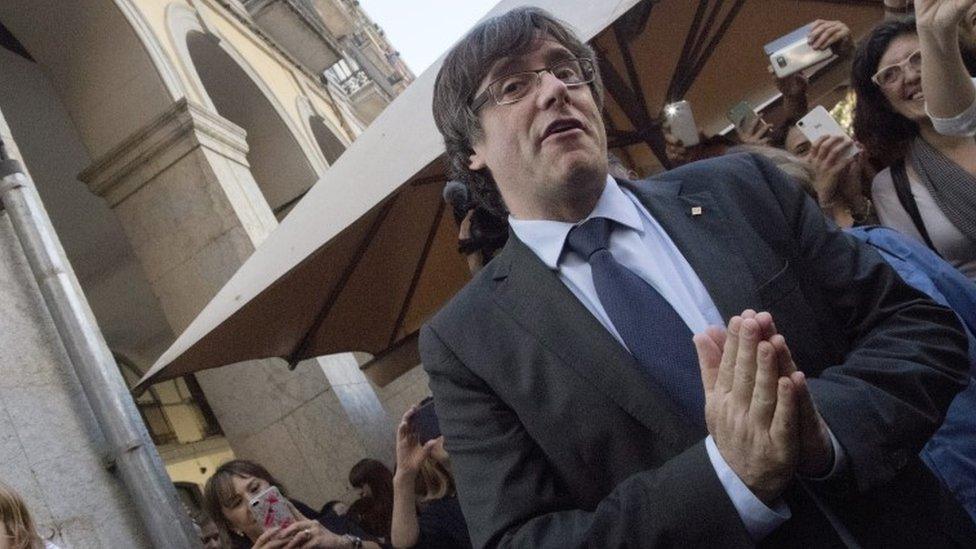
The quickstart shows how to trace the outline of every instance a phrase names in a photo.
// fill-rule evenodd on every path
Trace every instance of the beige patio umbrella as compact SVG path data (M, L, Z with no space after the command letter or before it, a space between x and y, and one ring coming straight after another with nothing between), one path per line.
M294 364L302 359L348 351L368 352L375 357L363 370L381 386L419 363L416 341L418 327L468 281L467 269L456 248L457 226L440 198L444 182L443 145L430 111L434 79L441 64L432 65L357 139L143 377L136 389L196 371L258 358L281 357ZM606 112L612 145L634 166L648 173L663 164L659 119L665 100L685 97L692 101L699 123L709 130L725 126L724 111L743 98L775 105L776 91L767 74L762 44L820 17L843 19L859 34L881 18L881 1L773 0L614 0L541 0L530 3L543 7L570 24L604 56L602 67L608 90ZM814 95L825 93L843 79L843 70L834 66L817 74ZM505 0L491 11L498 14L524 2Z
M205 369L258 358L281 357L295 363L301 359L348 351L368 352L378 358L373 364L393 364L393 368L368 367L367 371L381 384L392 377L378 378L376 370L402 371L419 363L415 340L420 324L467 281L468 273L456 250L457 227L441 201L443 143L433 123L430 107L434 80L440 65L437 61L391 104L355 141L159 359L135 388L139 390L153 383ZM587 0L543 0L534 2L572 24L585 38L593 37L638 0L595 2ZM491 13L503 12L524 2L504 0Z

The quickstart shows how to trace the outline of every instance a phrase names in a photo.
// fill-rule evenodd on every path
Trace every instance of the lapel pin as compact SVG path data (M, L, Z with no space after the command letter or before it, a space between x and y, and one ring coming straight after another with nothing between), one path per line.
M700 206L693 206L691 209L691 215L694 216L699 216L703 214L703 208Z

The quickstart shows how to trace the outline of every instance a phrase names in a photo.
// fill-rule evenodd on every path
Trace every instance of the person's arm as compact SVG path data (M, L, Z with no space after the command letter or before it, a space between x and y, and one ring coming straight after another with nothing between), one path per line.
M914 10L912 0L884 0L884 18L886 21L891 20L905 21L914 16Z
M636 473L622 482L591 510L580 510L564 480L509 406L456 356L430 324L421 329L420 344L424 367L428 372L440 422L452 463L460 500L474 547L516 547L555 548L589 546L613 547L704 546L720 538L728 547L749 547L754 544L714 469L702 441L654 469Z
M397 428L396 441L397 468L393 480L393 488L394 492L391 531L391 545L397 549L407 549L417 544L420 533L416 506L415 483L421 464L430 454L433 440L421 446L410 420L418 408L413 405L403 416Z
M417 517L415 489L416 475L403 475L398 471L394 478L394 494L391 533L391 545L397 549L406 549L414 546L419 538L419 526Z
M808 92L809 84L807 78L800 72L798 72L783 78L774 78L777 89L781 92L783 99L783 110L786 119L798 119L809 112L807 90Z
M922 56L922 86L925 96L926 109L934 124L937 131L951 135L963 135L970 136L976 134L976 89L965 67L960 49L958 26L970 7L974 4L974 0L916 0L917 25Z
M808 377L809 387L821 415L844 450L857 489L864 491L893 479L939 427L953 397L966 386L968 366L967 339L954 313L906 284L873 249L827 224L814 202L767 159L750 154L756 172L742 178L742 182L764 181L766 190L745 184L752 200L761 202L770 190L784 215L781 221L762 214L750 222L777 236L776 246L786 246L785 252L791 255L789 268L802 282L801 291L829 316L827 322L846 336L851 345L842 361Z

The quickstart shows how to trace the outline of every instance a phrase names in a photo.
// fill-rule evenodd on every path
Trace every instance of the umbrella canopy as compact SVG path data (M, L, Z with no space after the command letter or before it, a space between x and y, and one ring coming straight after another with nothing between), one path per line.
M340 158L207 305L136 386L137 392L153 383L204 369L260 358L281 357L293 363L306 358L349 351L367 352L377 357L366 371L381 385L419 362L415 335L422 321L439 308L468 278L467 269L456 250L457 226L441 204L443 142L430 114L434 81L441 62L437 61L398 96ZM579 0L539 0L534 3L570 23L587 40L611 23L639 0L623 0L607 3ZM525 2L504 0L490 14L501 13ZM376 371L394 372L383 377Z
M442 140L435 127L430 108L439 60L401 94L337 161L159 359L135 389L196 371L258 358L281 357L294 364L303 359L349 351L367 352L375 357L363 369L381 387L420 362L416 344L418 327L468 281L467 267L457 251L457 226L440 197L445 177ZM588 0L541 0L533 2L573 26L599 53L607 87L606 116L612 147L645 174L665 164L659 114L665 102L683 97L692 102L698 122L708 130L725 126L724 113L739 100L748 99L755 105L775 104L776 90L767 72L761 45L818 18L843 19L858 34L881 19L881 1L773 0L622 0L608 3ZM813 96L829 91L844 76L842 70L828 70L817 75ZM525 2L504 0L488 15L500 13Z

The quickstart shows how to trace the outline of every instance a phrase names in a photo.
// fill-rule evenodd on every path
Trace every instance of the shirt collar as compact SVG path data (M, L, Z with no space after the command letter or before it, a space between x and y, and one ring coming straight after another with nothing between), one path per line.
M551 269L557 269L566 238L571 229L589 219L597 217L607 218L642 234L644 230L639 213L635 204L618 185L614 178L608 175L604 189L593 211L577 224L551 220L532 220L518 219L510 215L508 221L513 232L524 243Z

